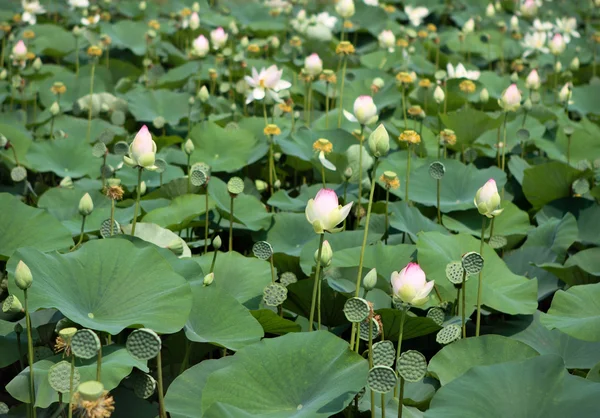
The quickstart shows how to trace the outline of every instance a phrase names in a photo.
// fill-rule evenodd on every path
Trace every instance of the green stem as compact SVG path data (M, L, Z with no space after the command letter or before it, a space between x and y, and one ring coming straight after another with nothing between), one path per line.
M479 273L478 280L477 303L476 329L476 336L480 335L481 308L482 284L482 276L483 268ZM484 215L482 218L481 240L480 245L480 254L483 258L483 248L485 232L486 221L486 217Z
M229 251L230 253L233 249L233 223L234 203L234 199L233 195L231 196L230 197L230 213L229 240Z
M466 273L463 269L462 288L462 337L466 339Z
M83 216L82 219L81 229L79 238L77 243L74 248L76 248L82 243L84 234L84 230L86 218L86 216Z
M320 239L317 256L317 261L315 273L315 277L313 287L311 306L309 318L309 332L313 331L313 326L315 310L319 281L320 283L321 258L322 250L324 239L324 233L320 234Z
M36 416L35 399L35 391L34 368L33 339L32 338L32 328L30 314L28 307L28 293L27 289L24 289L24 306L26 319L26 323L28 342L28 353L29 375L29 383L30 405L31 411L33 418L37 417Z
M54 139L54 128L55 116L53 115L51 119L50 134L50 139Z
M20 371L24 370L23 355L21 345L21 334L20 332L16 332L17 347L19 356L19 361Z
M401 353L403 334L404 325L407 309L403 307L401 310L400 325L398 340L397 348L396 361L396 369L398 365ZM400 417L402 413L402 394L403 386L401 381L400 390L399 406L398 413Z
M100 344L100 347L98 351L97 362L96 381L101 382L101 377L102 357L102 347Z
M326 86L325 105L325 113L326 111L325 120L325 125L326 129L328 129L329 121L328 123L329 109L329 82L325 82Z
M373 368L373 320L369 317L369 339L368 343L369 351L368 357L369 363L369 368ZM371 418L375 418L375 393L372 389L370 392L371 398Z
M310 127L311 120L312 104L312 82L309 82L308 85L308 106L307 123L307 127Z
M211 264L210 273L213 273L216 262L218 252L219 251L215 249L212 260Z
M92 104L93 100L92 99L94 86L95 64L95 60L93 60L92 63L90 81L90 94L88 114L88 122L86 140L88 144L90 141L91 131L92 109Z
M188 155L187 158L187 193L190 194L191 192L191 167L190 163L191 159L191 155Z
M192 343L191 341L187 341L186 348L184 358L183 358L179 374L181 375L187 368L189 363L189 358L191 353Z
M206 187L205 192L205 206L206 210L205 217L204 238L205 242L204 249L204 253L205 255L208 251L208 233L209 227L208 229L209 221L209 211L208 213L209 202L208 187Z
M343 107L343 95L344 91L345 77L347 65L347 58L344 54L341 61L343 61L342 70L341 85L339 99L339 105L338 124L338 128L341 128L342 121Z
M268 158L269 158L268 165L269 177L268 175L269 183L269 189L271 197L273 196L274 192L274 139L272 135L270 137L269 150L269 154Z
M359 143L360 144L359 151L359 162L358 185L358 199L356 213L357 213L356 222L356 229L358 229L360 222L360 215L362 191L363 167L363 157L362 159L363 151L363 141L364 125L361 124L360 136Z
M157 366L158 384L157 391L158 389L159 411L159 418L167 418L167 416L164 404L163 380L162 367L162 358L160 350L156 358L157 360Z
M408 129L407 115L406 104L406 88L404 84L402 86L402 106L403 110L404 126L404 130Z
M490 232L490 234L488 238L488 245L493 235L494 227L494 225L495 217L493 217L491 221ZM484 239L484 237L481 238Z
M503 126L503 138L502 155L501 170L504 171L505 169L505 158L507 146L507 128L506 130L507 122L507 118L508 112L505 112ZM504 192L505 188L503 185L502 192L502 198L504 198Z
M115 200L113 199L111 199L111 203L110 222L110 236L113 236L114 228L114 224L115 206Z
M398 402L399 402L398 407L398 418L402 418L403 412L403 407L402 409L403 403L404 391L405 385L405 381L403 377L400 377L400 390Z
M388 241L389 229L389 187L386 187L386 191L385 210L385 229L384 238L384 242L386 245Z
M270 262L271 276L272 284L275 284L276 278L275 270L274 267L274 263L273 256L272 254L270 258Z
M139 208L141 195L141 186L142 172L143 168L139 166L138 170L137 189L137 195L134 209L131 234L133 237L135 234L135 229L137 221L137 216Z
M80 65L79 60L79 45L78 36L76 36L75 39L75 60L76 77L78 77L79 73L79 69Z
M75 360L75 356L71 353L71 362L70 377L69 396L68 417L68 418L72 418L73 408L71 407L73 403L74 385Z
M437 181L437 214L438 222L441 226L442 225L442 221L441 214L440 205L441 185L441 181L439 178Z
M411 156L411 146L412 145L408 144L407 149L408 154L407 157L407 172L406 176L405 193L405 199L404 199L409 205L409 182L410 176Z
M321 165L321 172L323 188L326 188L326 182L325 169L322 163Z

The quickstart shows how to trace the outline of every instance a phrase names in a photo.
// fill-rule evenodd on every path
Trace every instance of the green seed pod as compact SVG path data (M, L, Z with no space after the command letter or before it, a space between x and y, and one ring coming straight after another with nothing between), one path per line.
M32 274L28 266L21 260L18 264L15 271L15 282L19 289L24 290L28 289L32 284Z
M23 311L23 307L19 299L14 295L9 295L4 301L2 307L3 312L6 313L19 313Z
M95 381L89 381L81 383L78 387L77 391L81 397L83 399L87 401L95 401L99 399L104 393L104 386L101 382Z

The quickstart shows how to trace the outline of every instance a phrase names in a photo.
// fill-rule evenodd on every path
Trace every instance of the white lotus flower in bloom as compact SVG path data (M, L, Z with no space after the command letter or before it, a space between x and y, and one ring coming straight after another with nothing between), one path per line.
M331 30L334 28L337 22L338 18L334 16L333 16L326 12L322 12L314 16L314 19L316 24L320 24L326 27Z
M553 28L553 24L551 22L547 21L541 21L540 19L536 18L533 22L533 30L537 32L545 32L548 37Z
M353 109L354 111L354 115L349 112L345 110L343 111L344 115L349 121L353 122L357 122L362 125L368 125L374 123L378 120L377 109L371 96L363 95L357 98L354 103Z
M391 30L383 30L378 36L379 45L383 48L388 50L390 53L394 52L396 40L395 36Z
M209 41L207 40L205 36L201 35L200 35L193 41L192 46L192 53L198 57L202 57L206 56L210 49Z
M84 17L81 20L81 24L85 26L92 26L96 25L99 21L100 20L100 16L99 14L95 14L95 15Z
M24 10L21 17L23 22L25 22L31 25L35 25L37 21L37 15L44 14L46 11L39 1L37 0L30 1L26 0L22 0L21 3Z
M379 4L379 0L363 0L364 4L371 6L378 6Z
M72 8L88 8L90 4L89 1L90 0L68 0L69 6Z
M278 93L279 91L287 89L291 87L291 83L281 79L284 70L279 70L275 64L266 69L262 68L259 73L253 66L252 71L252 76L245 76L245 80L250 87L246 101L247 104L255 100L263 100L268 93L270 97L277 102L281 102Z
M336 226L339 224L349 215L353 202L348 203L344 206L339 205L338 198L336 192L330 189L321 189L317 194L315 198L308 201L305 211L306 218L313 227L314 231L318 234L322 234L326 231L331 232L337 232Z
M536 52L544 53L548 53L550 51L546 45L547 40L547 36L546 32L531 32L526 34L525 35L522 44L525 48L525 52L523 53L523 57L526 57Z
M576 18L572 17L569 18L566 17L562 18L556 19L556 23L555 28L556 32L561 33L566 44L571 41L572 37L576 38L580 38L580 34L577 30L577 22Z
M462 63L457 64L455 68L451 63L447 63L447 73L449 79L458 78L464 78L472 80L478 80L480 76L480 71L472 70L467 70Z
M326 158L325 153L324 151L320 151L318 155L318 158L322 165L329 170L334 171L336 171L336 166Z
M413 26L421 26L423 19L429 15L430 11L425 7L419 6L421 7L413 7L408 5L403 9L407 15L410 22Z

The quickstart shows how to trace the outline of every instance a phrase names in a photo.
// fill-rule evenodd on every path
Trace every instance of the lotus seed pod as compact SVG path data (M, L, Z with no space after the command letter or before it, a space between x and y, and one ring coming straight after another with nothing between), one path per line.
M77 331L71 340L71 350L75 356L84 359L89 359L95 357L101 348L101 343L97 334L93 331L89 329L83 329L78 331Z
M50 106L49 110L52 116L55 116L59 114L60 112L60 106L58 102L56 101Z
M102 397L104 393L104 386L101 382L95 381L89 381L81 383L77 388L77 391L83 400L90 401L90 402L95 401Z
M262 193L268 189L268 185L265 181L258 179L256 180L255 181L255 186L258 192Z
M153 122L152 122L154 127L157 129L162 129L164 126L166 122L164 117L160 116L158 116L154 118Z
M344 171L344 176L347 181L351 178L353 174L353 170L352 167L348 166Z
M134 392L139 398L146 399L150 397L155 392L156 388L156 380L151 376L145 373L141 372L133 373L131 378Z
M231 195L235 197L236 196L240 194L244 191L244 183L242 179L238 177L232 177L227 183L227 189L230 194Z
M329 267L331 263L333 255L333 252L330 245L326 239L323 243L321 254L321 264L323 268ZM316 264L318 261L318 250L316 250L314 254L314 259Z
M384 365L376 365L369 371L367 379L367 384L369 388L375 392L380 393L386 393L391 391L396 386L397 382L397 376L392 368Z
M167 248L177 256L181 256L183 253L184 248L183 244L183 240L180 238L174 238L167 246Z
M385 156L389 152L390 146L389 139L389 135L383 124L380 124L370 135L368 139L368 143L371 153L376 157L381 157Z
M203 286L208 286L212 284L214 280L214 273L212 272L204 276L203 282Z
M91 214L94 208L94 206L93 202L89 193L86 193L80 200L78 209L80 214L83 216L87 216Z
M15 182L19 182L25 180L27 176L27 170L22 166L15 166L11 171L10 176L11 174L11 179Z
M147 189L146 182L144 181L142 181L139 186L140 194L143 195L146 193Z
M373 361L374 365L382 365L390 367L392 366L396 358L396 351L394 345L390 340L384 340L377 343L373 344Z
M71 366L69 362L63 360L53 365L48 371L48 381L52 389L62 394L69 393L70 391L70 374ZM80 375L79 370L75 367L73 375L73 386L76 387L80 381Z
M271 245L266 241L258 241L253 245L252 250L253 254L258 258L262 260L268 260L272 257L273 253L273 249Z
M25 290L32 286L32 274L28 266L21 260L18 264L15 271L15 283L21 290Z
M273 283L264 288L263 293L263 302L268 306L279 306L286 301L288 292L287 288L283 285L278 283Z
M343 309L345 315L349 322L358 323L363 321L368 318L371 312L371 308L368 301L362 298L357 297L353 297L346 301Z
M191 139L188 138L186 142L184 144L184 150L187 155L191 155L194 152L195 148L195 147Z
M3 312L8 313L19 313L23 311L23 307L19 299L14 295L9 295L3 302L2 308Z
M162 343L161 339L153 330L145 328L141 328L132 332L128 337L126 343L126 348L132 356L139 360L148 360L157 356L161 349Z
M377 281L377 273L376 268L372 268L367 274L364 278L363 281L363 286L366 291L369 291L376 287Z
M294 272L284 272L280 277L279 282L285 286L288 286L289 284L296 283L298 280Z
M202 86L197 95L197 96L200 100L203 103L207 102L210 97L210 95L208 89L207 90L206 86Z
M450 324L440 330L436 336L436 341L440 344L449 344L461 338L461 327L456 324Z
M219 250L221 248L222 242L222 241L219 235L217 235L213 240L212 245L215 250Z
M73 327L67 327L62 329L58 332L58 333L61 338L66 341L69 342L77 332L77 328Z
M427 360L423 354L415 350L408 350L401 355L397 365L397 369L400 375L408 382L417 382L423 379L427 371Z

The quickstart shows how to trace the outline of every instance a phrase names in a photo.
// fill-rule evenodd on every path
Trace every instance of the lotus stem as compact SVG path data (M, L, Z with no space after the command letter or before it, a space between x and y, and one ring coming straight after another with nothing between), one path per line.
M389 231L389 187L386 187L386 191L385 210L385 225L384 242L387 246Z
M186 345L185 355L184 356L179 373L180 376L188 367L189 362L189 358L191 354L192 342L188 341Z
M403 412L403 407L402 409L403 404L403 400L405 383L404 377L400 376L400 390L398 402L398 418L402 418Z
M325 103L325 124L326 130L329 126L329 118L328 120L329 114L329 82L325 82L326 86Z
M495 217L493 217L491 221L490 230L490 234L488 238L488 245L493 235L494 227L494 225ZM484 238L483 236L482 239Z
M466 271L463 271L462 284L461 283L462 291L462 334L463 338L466 338Z
M82 243L84 234L84 230L85 226L86 217L85 214L82 218L81 229L79 238L77 244L72 248L74 249L76 248Z
M373 368L373 323L371 318L368 318L369 322L369 336L368 334L369 339L368 343L369 351L368 357L369 363L369 368ZM375 418L375 393L372 389L370 392L371 398L371 418Z
M15 331L16 336L18 353L19 357L19 364L21 372L24 369L23 356L21 345L21 332L17 332Z
M274 158L274 140L273 135L269 135L269 154L268 159L269 157L268 165L269 177L268 175L269 181L269 186L270 196L272 197L274 193L274 175L275 171Z
M398 340L397 348L396 361L396 368L397 368L399 360L401 353L401 349L403 336L403 332L406 313L407 310L404 306L401 310L400 325ZM399 414L401 414L400 409L401 411L401 404L400 402L399 409ZM394 390L394 395L395 397L396 393L397 386Z
M68 414L68 418L72 418L73 409L72 409L74 389L74 383L75 361L75 357L72 353L71 356L71 363L70 374L69 399Z
M97 360L96 380L96 381L101 382L101 377L102 357L102 346L100 343L100 347L98 351Z
M191 159L191 155L188 155L187 158L187 193L190 194L191 192L191 167L190 163Z
M29 375L29 385L30 403L31 413L34 418L36 418L35 399L35 392L34 369L34 356L33 351L32 328L30 314L28 307L28 290L24 288L24 307L26 319L26 323L28 343L28 353Z
M479 273L478 280L477 303L476 329L476 336L480 335L481 308L482 284L482 276L483 268ZM483 258L483 251L484 241L486 222L486 218L484 215L482 218L481 240L480 245L480 254Z
M53 114L51 118L50 133L50 139L54 139L54 127L55 117Z
M162 358L161 351L159 351L157 357L156 356L157 362L157 377L158 377L157 381L158 385L157 385L159 405L159 418L167 418L164 402L163 382L162 365Z
M504 116L503 129L503 138L502 155L501 170L504 171L505 169L505 157L507 145L506 140L507 142L507 118L508 112L505 112ZM502 191L502 198L504 198L504 194L505 186L503 186Z
M90 140L91 132L92 108L92 101L93 103L92 97L93 95L94 83L95 67L96 63L95 58L92 62L90 81L90 93L88 115L88 122L86 140L89 144Z
M110 222L110 236L113 236L114 230L114 225L115 207L115 200L113 199L111 199L111 203Z
M412 151L411 148L411 144L409 143L407 147L407 153L408 151L407 158L407 172L406 177L405 194L405 198L404 200L408 203L406 204L410 204L409 197L409 182L410 176L411 156Z
M347 59L346 55L343 55L342 58L343 63L342 66L342 72L341 83L339 99L339 105L338 124L338 128L341 128L343 111L343 99L344 87L345 79L347 64ZM343 31L342 34L343 36Z
M79 69L80 65L79 60L79 45L78 36L76 36L75 39L75 67L76 77L80 76L79 75Z
M441 212L440 205L441 185L441 180L439 179L437 179L437 194L436 198L437 210L437 216L438 222L441 226L442 224Z
M402 106L403 112L404 126L404 130L408 129L407 115L406 104L406 88L404 84L402 84Z
M309 332L313 331L313 326L315 310L316 302L320 280L321 260L322 251L324 240L324 233L320 234L320 238L317 257L317 261L315 273L315 278L313 288L312 298L309 319Z
M234 197L232 194L230 197L230 204L229 231L229 252L233 251L233 232L234 202Z
M138 170L137 189L137 195L134 209L131 234L133 237L135 234L135 229L137 221L137 216L139 208L140 203L141 193L142 172L143 168L139 166Z
M321 163L321 172L323 188L326 188L326 182L325 169L323 165Z
M216 262L218 251L218 249L215 249L213 254L213 258L211 264L210 273L213 273Z
M4 66L5 57L6 43L7 36L3 36L2 41L2 51L0 57L0 67L3 68Z
M205 240L204 249L204 253L205 255L208 251L208 246L209 214L209 200L208 187L206 184L205 193L205 216L204 237L204 242Z
M360 148L359 149L359 162L358 185L358 199L356 211L357 215L355 228L358 229L360 222L360 214L361 204L362 190L363 168L363 160L362 156L363 152L363 142L364 125L361 124L359 139Z

